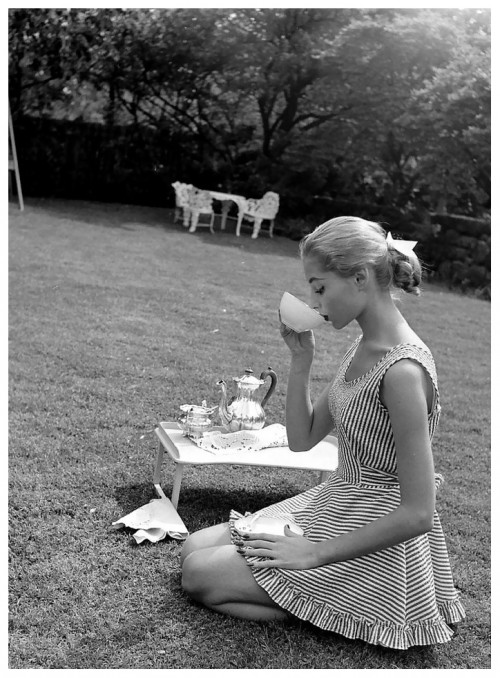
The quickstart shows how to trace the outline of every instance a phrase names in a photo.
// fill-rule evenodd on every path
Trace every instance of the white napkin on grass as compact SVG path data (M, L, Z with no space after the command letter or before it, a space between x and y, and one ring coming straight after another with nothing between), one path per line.
M273 424L258 430L244 430L226 433L219 431L211 431L204 433L202 437L193 440L197 446L207 451L217 455L222 454L229 454L237 450L252 451L273 447L286 447L288 444L286 429L282 424Z
M168 498L153 499L147 504L137 509L111 524L116 530L124 527L128 527L138 530L132 535L138 544L145 540L148 540L154 543L164 539L167 535L175 539L182 540L186 539L189 533L178 513Z

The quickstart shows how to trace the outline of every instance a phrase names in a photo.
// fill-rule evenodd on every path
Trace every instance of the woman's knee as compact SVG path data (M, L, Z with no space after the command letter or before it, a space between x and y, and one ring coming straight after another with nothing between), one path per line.
M242 557L238 555L233 545L222 544L218 546L193 551L185 557L182 568L182 586L185 592L189 597L210 607L222 604L240 595L240 589L245 587L241 580L244 574L243 580L250 577L253 583L253 576L249 573L248 568Z
M181 567L182 567L187 556L198 549L196 537L196 533L192 534L194 535L189 535L184 542L181 550L180 559Z
M206 569L204 566L205 558L201 555L202 551L196 550L192 550L185 554L182 564L182 588L189 597L199 602L205 602L207 592L206 587Z
M183 545L180 556L181 566L188 555L198 550L224 544L231 544L228 523L224 523L208 528L202 529L188 536Z

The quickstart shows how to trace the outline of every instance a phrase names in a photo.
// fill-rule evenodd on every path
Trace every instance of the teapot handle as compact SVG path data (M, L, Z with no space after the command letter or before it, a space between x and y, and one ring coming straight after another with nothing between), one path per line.
M265 380L269 375L271 378L271 384L268 390L261 403L261 407L264 408L264 407L274 391L276 387L277 381L277 376L275 372L269 367L269 368L261 373L260 378L261 380Z

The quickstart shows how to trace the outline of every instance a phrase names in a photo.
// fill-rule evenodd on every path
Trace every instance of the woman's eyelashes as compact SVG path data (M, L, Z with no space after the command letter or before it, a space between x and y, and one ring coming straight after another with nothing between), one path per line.
M316 294L320 295L324 293L324 285L316 290L314 290L315 294Z

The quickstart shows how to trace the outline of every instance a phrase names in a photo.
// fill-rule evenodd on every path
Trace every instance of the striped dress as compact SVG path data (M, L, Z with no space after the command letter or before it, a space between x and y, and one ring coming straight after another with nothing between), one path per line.
M447 642L454 635L448 624L461 621L465 614L453 581L444 537L438 515L435 511L433 529L428 533L374 553L308 570L290 570L278 568L251 570L257 582L278 605L295 616L329 631L396 649ZM291 515L309 540L315 542L332 538L360 527L390 512L399 505L400 499L395 449L388 413L379 398L381 382L388 368L401 359L412 359L424 367L434 383L434 400L428 423L431 440L439 418L440 410L436 371L432 355L426 348L406 343L394 347L370 370L359 378L347 381L345 375L361 337L354 343L345 355L329 394L329 405L335 424L339 447L339 466L325 482L296 496L270 506L257 513L268 516ZM231 510L230 523L232 538L237 538L233 524L242 514ZM444 479L436 474L436 488ZM251 562L255 557L245 556Z

